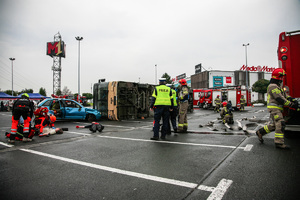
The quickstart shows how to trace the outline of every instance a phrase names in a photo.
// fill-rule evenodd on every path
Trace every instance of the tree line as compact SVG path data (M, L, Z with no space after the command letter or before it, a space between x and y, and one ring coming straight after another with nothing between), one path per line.
M3 92L9 95L15 96L17 96L23 93L34 93L33 89L28 89L26 88L20 91L13 91L13 95L12 94L12 90L8 90L4 91ZM57 90L55 95L59 95L57 96L64 95L70 95L73 93L66 87L64 87L63 90ZM45 88L41 87L38 92L40 95L47 96L47 93ZM84 93L81 95L86 97L86 99L92 99L93 97L94 96L90 93ZM74 96L76 97L78 94L79 93L75 93Z

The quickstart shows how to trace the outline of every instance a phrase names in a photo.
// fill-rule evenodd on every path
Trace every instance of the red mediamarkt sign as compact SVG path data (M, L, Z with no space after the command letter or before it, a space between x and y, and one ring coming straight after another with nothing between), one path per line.
M262 66L264 67L260 66L254 67L255 66L249 67L250 66L246 67L244 64L240 69L241 70L246 71L250 71L265 72L272 72L276 69L274 67Z

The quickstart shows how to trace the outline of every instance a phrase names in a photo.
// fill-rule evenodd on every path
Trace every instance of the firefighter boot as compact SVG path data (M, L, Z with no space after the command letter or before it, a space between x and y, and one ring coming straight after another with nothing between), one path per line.
M8 143L13 144L15 143L15 134L10 134L9 138Z
M275 143L275 147L281 149L290 149L290 146L283 144Z
M264 128L262 128L258 130L257 129L256 134L258 138L261 143L264 143L263 137L263 133L265 133L265 132Z

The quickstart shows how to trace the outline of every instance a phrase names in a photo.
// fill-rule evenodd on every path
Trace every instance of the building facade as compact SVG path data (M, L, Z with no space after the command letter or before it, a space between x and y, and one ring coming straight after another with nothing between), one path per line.
M246 71L237 70L235 71L226 71L216 70L212 70L210 71L206 71L191 75L191 89L212 88L222 87L235 86L246 86ZM252 92L251 89L252 89L252 85L257 81L261 79L265 79L270 80L271 76L271 72L262 72L248 71L248 76L249 88L251 92L251 99L252 101L263 100L264 97L256 92ZM266 101L266 96L265 99Z

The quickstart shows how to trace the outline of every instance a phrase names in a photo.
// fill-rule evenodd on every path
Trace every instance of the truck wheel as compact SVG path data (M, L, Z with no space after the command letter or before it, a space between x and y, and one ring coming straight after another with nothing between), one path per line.
M96 121L96 119L95 115L90 114L87 116L87 120L90 122Z

